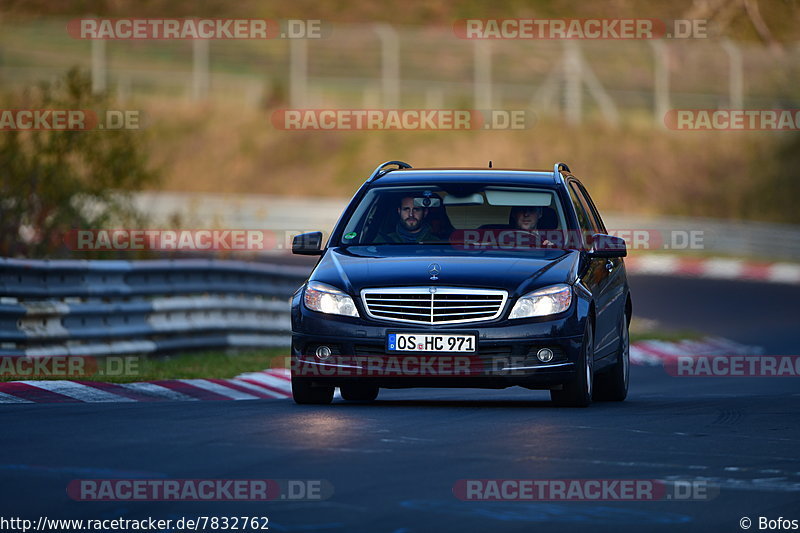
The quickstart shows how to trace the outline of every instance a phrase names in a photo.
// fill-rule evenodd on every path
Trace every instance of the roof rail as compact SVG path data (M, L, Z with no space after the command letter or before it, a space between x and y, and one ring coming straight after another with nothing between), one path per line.
M562 162L558 162L554 164L553 175L554 179L557 183L560 182L565 183L563 176L560 172L564 171L568 173L572 173L571 172L567 164Z
M369 183L378 178L393 170L402 169L409 169L413 167L411 165L402 161L392 160L383 163L377 167L366 181L365 183ZM386 167L391 165L396 165L398 169L394 169L382 170Z

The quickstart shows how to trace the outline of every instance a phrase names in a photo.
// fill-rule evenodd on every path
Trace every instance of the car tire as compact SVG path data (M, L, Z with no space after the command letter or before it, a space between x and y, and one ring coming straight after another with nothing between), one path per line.
M587 318L587 323L580 355L577 365L577 371L573 380L564 384L562 389L550 391L552 401L558 406L573 407L587 407L592 401L594 374L594 341L591 320Z
M630 364L630 341L627 317L623 315L620 338L620 347L617 354L618 360L609 371L598 375L595 381L595 400L604 401L623 401L626 399L629 386Z
M352 384L354 385L344 385L340 388L342 399L349 401L370 402L375 400L379 393L379 387L376 386Z
M291 381L292 389L292 395L295 403L303 405L308 404L324 405L332 403L334 392L334 387L330 386L314 387L310 380L293 377Z

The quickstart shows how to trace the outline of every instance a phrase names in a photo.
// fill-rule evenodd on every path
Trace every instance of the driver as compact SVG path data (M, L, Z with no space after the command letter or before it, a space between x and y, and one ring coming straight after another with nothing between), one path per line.
M428 208L414 205L414 197L408 196L401 199L397 212L399 216L399 220L396 226L395 231L386 235L384 241L398 243L413 243L437 241L439 238L434 233L429 222L426 219L428 212Z

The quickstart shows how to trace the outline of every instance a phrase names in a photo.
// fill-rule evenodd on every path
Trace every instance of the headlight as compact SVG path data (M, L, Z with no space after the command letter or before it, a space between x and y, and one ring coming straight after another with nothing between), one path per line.
M359 316L358 312L351 297L342 291L332 286L320 282L310 281L304 291L304 302L306 307L311 310L328 314L334 314L357 317Z
M537 290L520 297L514 306L509 317L510 319L547 316L563 312L569 308L572 298L572 289L567 284L559 284Z

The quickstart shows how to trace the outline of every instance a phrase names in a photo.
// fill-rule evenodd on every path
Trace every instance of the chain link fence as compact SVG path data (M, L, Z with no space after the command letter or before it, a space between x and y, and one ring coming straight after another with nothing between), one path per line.
M133 98L164 97L201 101L219 99L236 102L253 109L281 106L312 107L529 109L540 115L559 115L576 124L588 116L598 116L610 122L645 119L660 125L668 108L800 108L800 45L790 46L781 54L759 45L739 43L717 38L673 40L467 40L458 38L450 27L404 27L381 24L328 24L321 39L225 40L80 40L69 37L66 19L42 19L22 24L0 21L0 86L6 88L55 78L68 67L76 64L92 71L97 90L109 90L123 103Z

